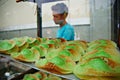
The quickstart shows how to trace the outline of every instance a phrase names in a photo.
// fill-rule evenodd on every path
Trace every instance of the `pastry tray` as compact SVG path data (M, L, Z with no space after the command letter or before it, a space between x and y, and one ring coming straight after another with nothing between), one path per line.
M2 56L7 58L13 61L18 63L29 67L40 71L43 72L54 75L60 77L64 78L68 80L81 80L79 79L73 74L69 74L63 75L52 73L48 71L38 68L33 64L35 63L32 63L22 62L14 59L8 55L4 54L0 54L0 56Z

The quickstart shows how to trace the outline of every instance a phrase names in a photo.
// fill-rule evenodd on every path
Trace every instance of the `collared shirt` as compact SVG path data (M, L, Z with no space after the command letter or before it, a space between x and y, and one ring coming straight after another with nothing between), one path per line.
M74 40L74 29L72 25L71 27L71 25L67 23L68 24L66 24L59 29L58 28L57 34L57 38L63 38L67 40Z

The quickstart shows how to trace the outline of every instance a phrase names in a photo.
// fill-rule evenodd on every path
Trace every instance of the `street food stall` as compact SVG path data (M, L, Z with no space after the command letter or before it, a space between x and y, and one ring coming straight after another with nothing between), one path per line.
M120 80L120 50L119 52L120 44L120 19L119 21L120 14L120 10L119 0L99 0L101 1L95 0L15 0L17 1L11 0L0 0L0 11L1 9L0 16L0 65L1 63L0 72L0 80L85 80ZM67 20L70 24L74 26L75 32L75 40L69 41L63 38L56 38L55 34L58 28L58 25L54 24L52 15L51 6L57 3L64 3L68 6L69 10L69 14Z

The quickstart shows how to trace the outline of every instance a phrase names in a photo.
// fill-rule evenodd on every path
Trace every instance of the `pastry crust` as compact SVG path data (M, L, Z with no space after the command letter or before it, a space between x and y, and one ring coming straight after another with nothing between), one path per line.
M38 50L34 48L34 49L26 49L27 51L30 51L30 52L22 53L22 51L20 52L13 53L11 55L15 59L20 61L23 61L23 62L34 62L40 58L40 54ZM28 56L30 55L30 58L28 58ZM24 55L24 54L26 54ZM25 56L25 55L27 55ZM26 57L27 56L27 57ZM31 58L31 59L30 58Z
M60 56L65 59L65 64L62 65L58 65L55 63L54 62L51 62L51 60L47 60L47 62L44 65L41 65L41 63L38 62L35 63L36 67L44 69L50 72L52 72L57 74L68 74L73 72L73 69L75 67L75 62L68 57L65 57L65 56ZM66 59L65 58L66 58ZM41 61L40 61L41 62ZM58 62L59 63L59 62Z
M7 41L9 45L10 43L11 45L12 46L8 49L4 49L0 48L0 53L6 54L10 54L14 52L18 52L19 50L18 46L16 46L14 41L12 40L5 40L6 43ZM3 45L5 45L4 43ZM4 42L4 41L3 41L3 42Z

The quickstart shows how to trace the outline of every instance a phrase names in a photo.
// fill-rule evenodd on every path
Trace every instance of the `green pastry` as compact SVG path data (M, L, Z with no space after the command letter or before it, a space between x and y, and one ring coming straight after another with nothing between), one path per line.
M96 40L89 43L88 42L88 46L87 51L90 51L100 47L103 48L116 48L117 47L116 43L110 40L106 40L100 39L101 40Z
M100 57L102 58L103 57L111 59L116 62L120 64L120 52L116 49L99 49L97 50L93 50L89 52L88 52L83 56L82 61L85 61L91 59L91 58Z
M23 79L24 80L37 80L31 75L33 74L26 74Z
M33 49L24 49L20 52L15 53L11 54L12 57L18 60L28 62L33 62L39 59L40 57L39 51L37 49L31 48Z
M40 44L39 40L36 38L29 37L25 37L26 41L29 45L30 49L32 47Z
M112 59L105 58L101 59L100 57L96 57L98 58L94 58L89 60L88 61L81 64L77 64L77 65L74 69L74 74L78 77L80 78L84 76L99 76L97 77L102 76L120 76L120 64L118 64L111 60ZM115 63L114 65L110 65L113 63ZM106 61L107 59L107 63Z
M41 68L54 73L61 74L68 74L73 72L73 68L75 67L75 62L69 58L64 56L57 56L49 60L45 59L41 59L38 61L36 61L35 65L39 68Z
M47 54L49 47L49 45L45 43L41 43L39 46L39 47L41 51L40 55L42 56L40 57L45 57L46 53Z
M41 72L36 72L34 73L26 74L23 78L23 80L44 80L48 77L47 76L45 73Z
M13 52L17 52L18 51L18 47L16 46L14 41L12 40L1 40L0 43L0 53L9 54L11 54Z
M27 40L21 37L19 38L15 38L11 39L14 40L15 44L19 47L19 51L21 51L21 50L29 47L29 44L25 41Z

